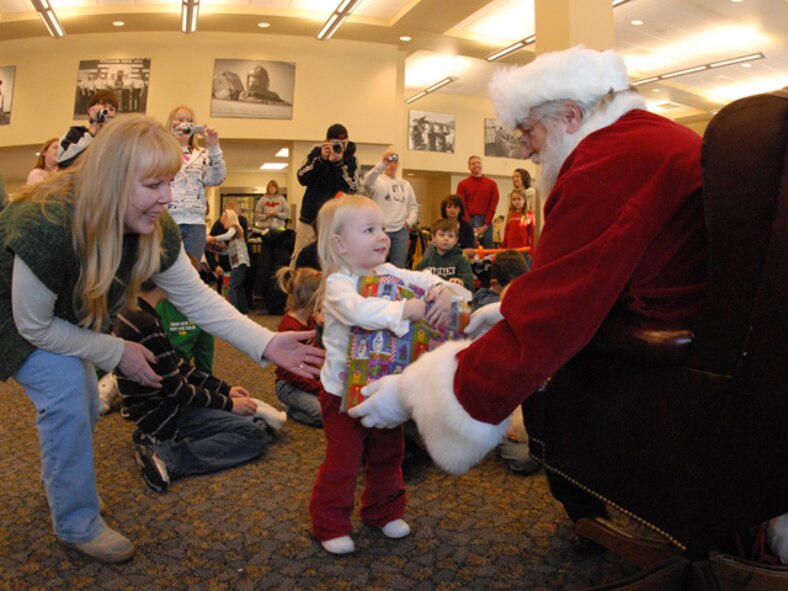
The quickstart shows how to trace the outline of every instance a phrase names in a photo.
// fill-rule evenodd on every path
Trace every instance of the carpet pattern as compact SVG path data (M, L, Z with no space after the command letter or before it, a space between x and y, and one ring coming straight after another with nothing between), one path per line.
M467 474L458 478L441 472L425 457L416 455L405 461L409 500L406 515L414 534L401 540L391 540L354 518L356 554L341 557L329 556L311 536L307 507L324 446L323 431L289 421L260 459L221 473L177 480L166 493L155 493L145 485L134 462L131 438L132 425L115 412L100 418L95 438L95 461L99 492L106 505L105 521L135 541L137 552L132 562L113 566L92 561L56 542L39 476L39 457L34 408L15 381L0 385L0 591L40 590L203 590L207 591L308 590L493 590L526 589L536 591L579 589L630 575L636 569L617 558L604 553L578 557L570 548L573 527L557 503L550 497L543 473L526 477L512 474L494 453ZM229 382L246 386L255 396L276 405L273 368L261 369L223 342L217 341L215 373ZM252 313L252 318L273 329L280 318Z

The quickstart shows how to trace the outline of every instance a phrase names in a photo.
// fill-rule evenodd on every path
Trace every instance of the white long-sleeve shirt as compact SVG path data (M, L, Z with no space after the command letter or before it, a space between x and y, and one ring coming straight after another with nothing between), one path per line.
M418 220L419 207L412 187L408 181L397 177L391 177L383 173L387 164L381 160L365 177L363 183L366 193L382 208L386 232L395 232L403 228L407 224L412 227Z
M410 327L410 321L402 319L406 300L394 301L377 297L364 297L358 293L358 284L360 277L346 270L331 274L327 279L322 305L325 322L323 341L326 351L326 357L321 373L321 381L325 390L332 395L341 396L344 389L344 375L351 327L359 327L372 330L379 329L389 329L398 336L404 335ZM471 293L463 287L446 281L427 271L410 271L386 263L375 268L374 273L378 275L390 275L426 290L439 284L450 290L454 301L470 301Z

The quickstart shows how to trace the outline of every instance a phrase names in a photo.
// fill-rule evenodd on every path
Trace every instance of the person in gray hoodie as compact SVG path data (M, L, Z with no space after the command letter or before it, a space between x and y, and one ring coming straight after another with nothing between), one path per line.
M448 219L440 219L433 223L431 227L432 243L417 266L417 270L428 269L440 277L463 286L472 292L474 280L473 273L469 262L465 257L462 250L458 244L459 228L455 221Z

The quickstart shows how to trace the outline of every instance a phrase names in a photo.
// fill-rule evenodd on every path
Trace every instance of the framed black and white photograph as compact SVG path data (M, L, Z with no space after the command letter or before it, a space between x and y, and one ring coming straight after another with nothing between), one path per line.
M485 157L494 157L518 159L523 159L519 139L514 135L513 131L508 129L500 123L497 118L485 118L484 139L484 153Z
M453 154L456 135L456 120L453 114L429 112L410 110L409 115L409 135L408 146L410 150L418 150Z
M282 119L292 119L293 111L295 72L295 63L287 62L250 60L216 59L212 86L211 117Z
M0 125L7 125L10 123L14 85L15 73L16 66L4 66L0 68Z
M110 90L115 93L118 103L118 114L127 113L146 113L151 60L147 58L124 58L120 59L86 60L80 62L77 80L74 113L74 119L88 119L87 108L88 103L93 93L99 90Z

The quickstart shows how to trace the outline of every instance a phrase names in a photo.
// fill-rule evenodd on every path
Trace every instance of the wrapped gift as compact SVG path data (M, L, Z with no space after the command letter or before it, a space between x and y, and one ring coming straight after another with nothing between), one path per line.
M465 302L456 302L452 304L449 321L440 327L432 327L425 321L411 322L408 332L400 337L388 329L369 330L358 327L351 327L348 349L348 360L345 370L345 385L341 409L345 411L364 401L361 390L364 386L384 376L400 373L423 353L431 350L448 340L463 339L463 331L470 319L470 307ZM359 281L358 290L363 297L378 297L394 301L415 298L423 299L426 293L423 289L391 275L362 276Z

